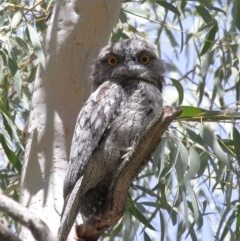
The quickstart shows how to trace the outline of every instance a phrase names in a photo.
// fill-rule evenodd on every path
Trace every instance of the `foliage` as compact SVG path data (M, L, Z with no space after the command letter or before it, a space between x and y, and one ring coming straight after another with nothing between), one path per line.
M32 83L34 79L37 65L39 61L44 65L44 57L40 42L45 31L46 27L46 19L49 3L29 1L5 1L0 4L0 187L4 193L18 200L19 192L19 185L20 175L25 146L25 134L24 130L29 112L32 92ZM39 32L40 36L36 33Z
M154 44L165 62L167 72L164 93L164 102L169 105L182 106L183 112L166 134L155 153L152 163L142 172L134 183L128 201L127 212L119 223L105 234L104 240L133 240L137 236L136 240L198 240L204 236L209 240L238 240L240 235L239 176L240 150L239 115L238 108L240 95L239 52L240 33L239 1L230 0L194 1L173 1L150 0L152 1L125 2L118 23L112 34L113 41L123 38L144 38ZM36 67L39 62L44 66L45 61L41 45L47 26L46 18L50 12L51 1L13 1L4 0L0 5L0 143L1 158L0 187L6 193L18 200L19 179L24 151L24 128L30 108L32 85L36 71Z

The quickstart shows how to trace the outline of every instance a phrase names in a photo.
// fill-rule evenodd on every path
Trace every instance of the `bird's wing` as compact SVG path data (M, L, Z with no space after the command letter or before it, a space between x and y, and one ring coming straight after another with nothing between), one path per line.
M69 194L78 180L78 179L82 177L87 164L94 150L95 150L114 116L114 114L120 105L122 98L122 90L121 86L109 81L108 81L103 84L94 92L91 95L81 110L77 119L71 147L70 156L70 160L64 183L64 199L66 199Z

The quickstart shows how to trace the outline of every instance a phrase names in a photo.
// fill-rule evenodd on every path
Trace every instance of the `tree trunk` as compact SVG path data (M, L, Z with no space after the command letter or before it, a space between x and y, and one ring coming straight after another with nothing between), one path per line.
M112 29L118 18L122 0L93 0L89 1L83 0L74 0L70 1L62 0L57 0L54 8L51 23L47 32L45 43L46 71L39 65L35 81L35 85L32 102L32 106L27 129L27 141L24 164L22 172L20 202L41 217L56 235L59 226L61 209L63 204L62 191L63 181L68 160L70 146L76 118L83 103L89 95L91 87L91 83L88 79L91 63L99 49L107 43ZM19 235L22 239L27 241L34 240L29 231L23 227Z

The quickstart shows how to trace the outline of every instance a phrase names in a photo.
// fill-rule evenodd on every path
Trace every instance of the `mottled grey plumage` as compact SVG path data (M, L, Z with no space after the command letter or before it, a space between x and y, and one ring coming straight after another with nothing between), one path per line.
M164 81L163 74L163 66L161 61L157 57L154 50L147 42L139 40L124 40L109 45L102 49L94 64L92 72L93 86L93 92L81 110L77 119L71 149L70 160L64 183L64 197L65 203L78 179L82 179L81 185L80 212L86 217L93 215L99 215L103 211L105 198L114 173L123 159L122 157L132 145L135 137L143 131L153 119L156 113L160 111L162 107L162 85Z

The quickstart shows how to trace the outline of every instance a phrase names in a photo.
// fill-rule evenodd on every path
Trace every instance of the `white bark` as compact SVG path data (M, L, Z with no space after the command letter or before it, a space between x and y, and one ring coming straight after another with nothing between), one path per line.
M22 204L38 215L50 228L55 235L59 227L60 215L63 203L62 192L63 181L67 164L72 135L76 118L82 104L86 99L90 92L91 84L88 78L91 63L98 50L107 43L111 31L118 18L122 0L58 0L53 12L51 23L47 32L45 44L46 64L46 71L41 67L38 68L32 102L32 109L30 115L27 132L28 137L22 174L20 199ZM29 231L23 228L20 234L21 239L28 241L34 240Z
M36 240L41 241L57 241L57 240L56 236L54 236L48 226L38 217L26 208L21 205L15 201L6 196L2 194L0 194L0 210L5 213L11 217L16 221L23 225L29 229ZM13 241L22 241L4 225L0 222L0 240Z

